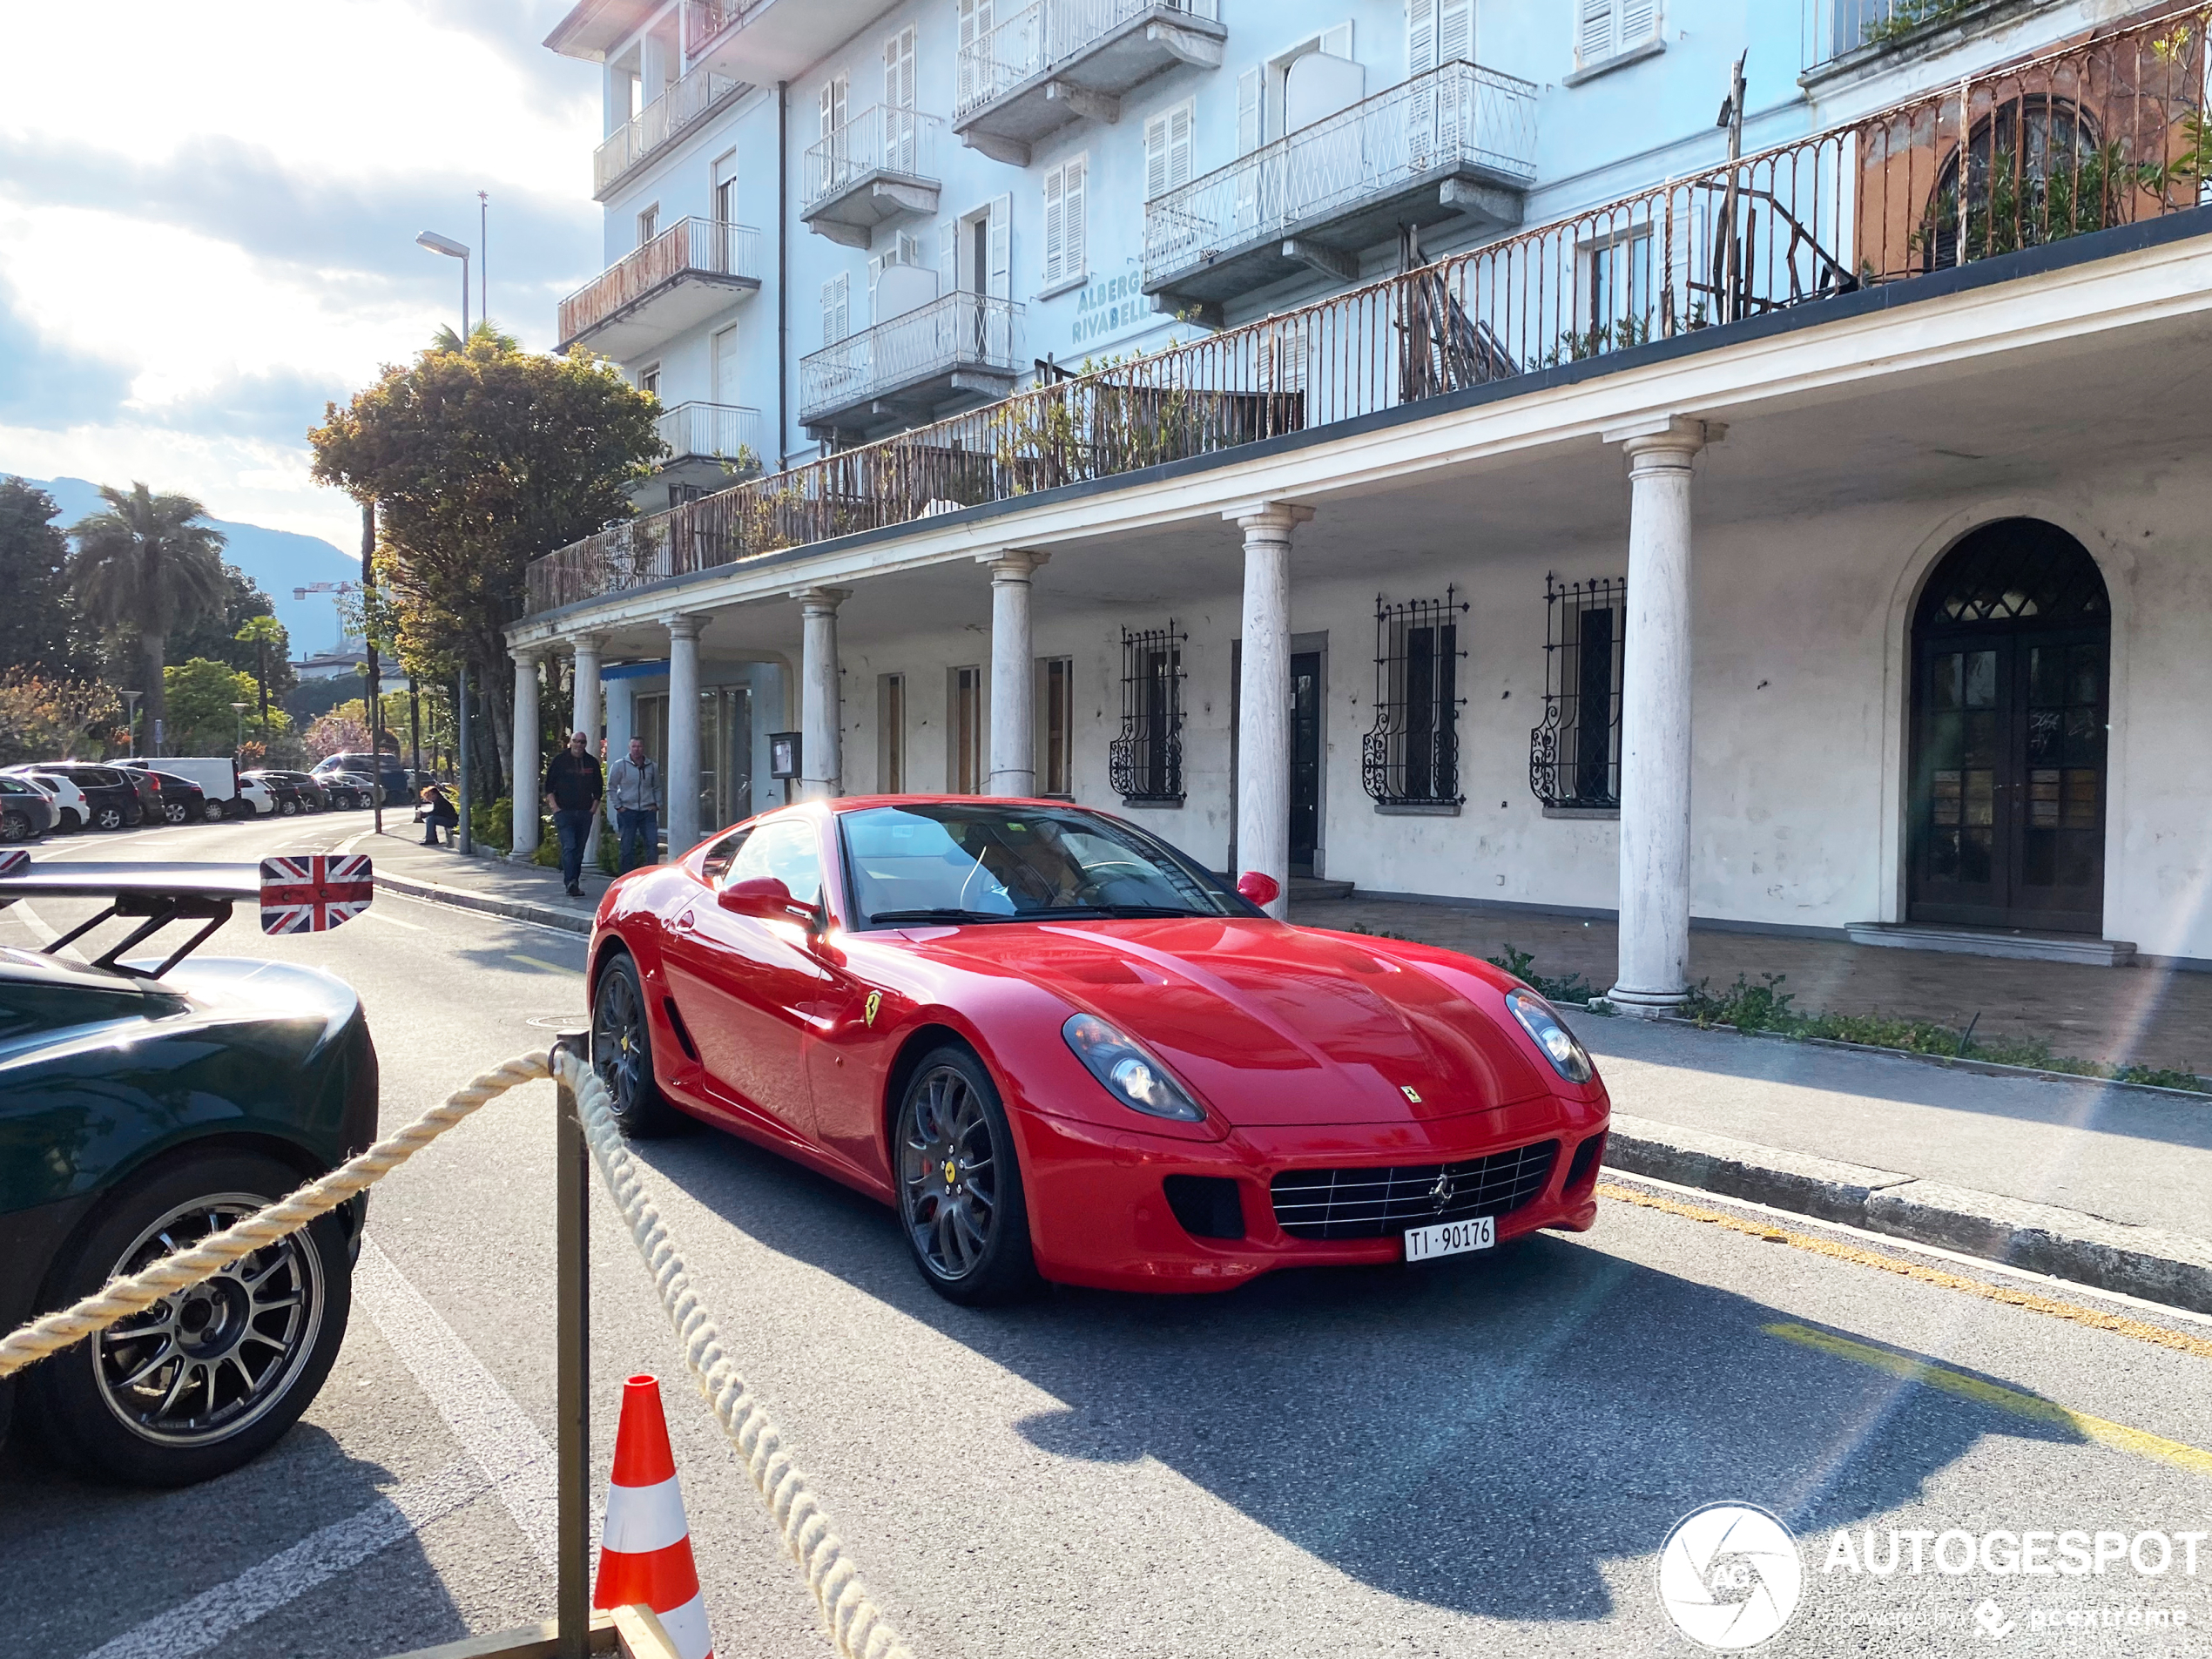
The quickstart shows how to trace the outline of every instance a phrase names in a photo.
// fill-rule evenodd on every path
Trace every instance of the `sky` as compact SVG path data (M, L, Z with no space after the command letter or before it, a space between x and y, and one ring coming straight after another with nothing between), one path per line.
M569 0L107 0L91 10L57 0L9 3L7 96L0 100L0 473L148 485L197 496L213 515L358 544L359 511L342 494L312 482L305 432L389 362L405 361L459 314L460 264L414 244L424 228L479 246L479 190L489 193L489 314L531 349L550 349L556 300L597 273L599 209L589 199L591 151L600 135L599 71L542 47Z

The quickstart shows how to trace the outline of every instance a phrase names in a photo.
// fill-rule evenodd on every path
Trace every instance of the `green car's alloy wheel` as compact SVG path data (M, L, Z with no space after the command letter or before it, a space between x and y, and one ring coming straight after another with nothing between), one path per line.
M627 954L617 954L602 968L594 999L590 1027L590 1064L612 1096L614 1121L626 1136L643 1137L671 1133L685 1122L662 1095L655 1080L649 1022L644 995L635 962Z
M341 1345L350 1305L350 1256L346 1219L335 1212L25 1372L24 1406L64 1458L133 1484L177 1486L209 1479L240 1466L281 1436L315 1396ZM301 1172L257 1153L212 1152L180 1156L128 1184L104 1205L91 1231L57 1262L42 1302L63 1306L116 1276L128 1275L227 1227L301 1184Z
M914 1070L904 1093L895 1135L900 1215L910 1250L925 1279L947 1298L966 1305L988 1305L1017 1299L1038 1286L1023 1188L1011 1134L995 1087L978 1058L964 1048L945 1047L930 1053Z

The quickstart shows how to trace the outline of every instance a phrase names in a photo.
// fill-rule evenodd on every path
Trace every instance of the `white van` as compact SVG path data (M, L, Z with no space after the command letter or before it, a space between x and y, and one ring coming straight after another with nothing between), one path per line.
M200 787L209 802L221 805L226 817L242 819L271 814L275 809L275 799L265 784L241 778L233 757L165 757L129 758L107 762L113 766L166 772L183 778Z

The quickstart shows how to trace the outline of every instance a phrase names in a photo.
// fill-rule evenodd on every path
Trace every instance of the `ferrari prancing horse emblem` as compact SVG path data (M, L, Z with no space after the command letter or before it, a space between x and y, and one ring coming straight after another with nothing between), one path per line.
M1400 1085L1401 1091L1411 1103L1421 1103L1421 1096L1414 1088L1409 1085Z
M872 1028L881 1002L881 992L872 989L866 997L864 1008L865 1024Z

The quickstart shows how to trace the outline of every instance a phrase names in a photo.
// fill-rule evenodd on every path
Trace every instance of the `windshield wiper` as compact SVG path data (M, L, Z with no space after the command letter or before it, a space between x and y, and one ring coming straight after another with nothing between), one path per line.
M871 923L1000 921L1020 920L1020 915L1006 913L988 913L954 907L939 907L901 910L871 914L868 919Z
M1123 919L1150 919L1197 917L1207 914L1186 907L1138 904L1109 904L1103 905L1052 907L1021 913L1024 920L1074 920L1089 918Z

